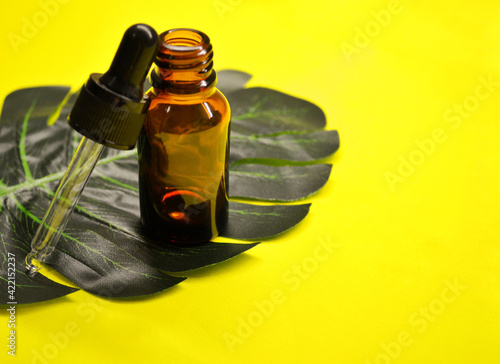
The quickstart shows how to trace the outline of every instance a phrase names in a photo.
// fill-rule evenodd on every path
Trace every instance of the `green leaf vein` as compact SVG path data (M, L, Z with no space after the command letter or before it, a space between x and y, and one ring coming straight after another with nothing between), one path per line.
M23 120L22 127L19 144L19 149L20 157L23 168L27 182L33 182L33 177L29 165L27 161L26 152L26 139L28 127L28 123L32 113L36 105L36 98L31 105Z

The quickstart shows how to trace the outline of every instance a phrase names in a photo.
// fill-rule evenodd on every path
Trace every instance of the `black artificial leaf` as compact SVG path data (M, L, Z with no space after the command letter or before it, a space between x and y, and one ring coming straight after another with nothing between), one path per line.
M160 246L157 244L144 248L153 252L153 255L150 254L144 255L144 259L148 260L150 265L169 272L180 272L190 270L224 261L230 257L238 255L260 243L241 244L219 243L209 242L201 245L192 247L188 246L184 247ZM135 255L142 259L143 255L137 250L135 245ZM224 245L224 249L221 249L220 245Z
M332 166L327 164L317 164L301 166L273 166L258 164L241 164L232 166L229 176L232 197L256 199L274 201L292 201L301 199L307 197L316 192L328 181Z
M31 228L30 223L20 209L16 207L17 199L10 199L0 198L2 211L0 217L0 304L10 304L39 302L61 297L78 290L78 289L59 284L39 274L32 277L26 274L24 259L28 252L29 243Z
M223 236L236 239L249 240L254 240L268 238L278 235L290 229L304 219L309 210L310 204L294 205L274 205L268 206L247 204L231 201L229 209L229 221L228 226Z
M228 95L231 92L238 90L243 89L248 81L253 77L247 73L235 70L223 70L217 71L218 79L217 87L224 95Z
M140 225L136 151L120 151L106 148L64 232L57 248L47 263L83 289L97 295L111 297L126 297L155 294L184 280L165 273L186 271L221 262L254 247L257 243L209 243L190 247L177 247L158 243L147 238ZM53 282L39 274L32 278L24 273L24 259L30 250L30 242L53 196L58 183L78 145L80 136L69 128L65 120L75 100L68 87L40 87L15 91L5 99L0 122L0 238L3 260L0 283L2 303L14 297L18 303L38 302L62 296L77 290ZM227 94L233 108L230 188L231 196L258 200L289 201L304 198L320 189L327 180L331 169L330 165L281 166L298 162L312 162L333 153L339 145L337 131L324 131L325 119L321 110L309 102L272 90L262 88L242 89L251 76L241 71L219 71L219 86ZM293 227L307 215L310 204L262 206L231 201L228 226L223 236L236 239L253 240L272 237ZM15 297L4 296L8 289L8 262L15 257L16 275Z
M288 131L303 132L312 131L322 129L326 126L326 119L322 110L317 106L305 100L288 95L275 90L259 87L243 89L230 92L226 95L231 107L232 122L231 129L232 134L236 136L249 135L269 135Z
M179 283L183 279L165 274L160 270L183 271L221 262L249 249L256 244L209 244L184 250L180 253L179 248L151 246L140 230L138 213L137 158L135 152L118 152L108 148L96 169L60 240L58 247L47 263L80 287L96 295L112 297L123 297L153 294ZM40 301L71 293L75 289L58 285L39 275L31 279L23 273L24 260L30 249L30 243L45 212L48 207L58 183L72 155L79 138L65 121L75 97L66 98L69 88L56 88L49 87L16 91L5 99L1 120L0 145L2 172L0 186L0 196L2 203L1 217L5 219L0 235L4 257L14 253L17 268L30 285L21 284L16 287L19 303ZM61 109L59 121L48 127L50 117L56 109ZM37 285L46 288L43 295L35 294ZM7 293L7 280L2 279L0 289ZM8 277L7 272L2 270L2 278Z
M246 163L271 163L276 160L296 162L309 162L324 158L335 152L339 147L339 138L337 130L330 130L326 131L318 131L307 133L284 133L272 136L255 136L251 137L243 136L231 136L231 150L230 161L232 164L245 162Z
M50 183L51 179L42 177L55 174L60 165L67 163L67 156L59 149L72 133L66 125L61 128L48 128L47 124L51 116L63 102L69 91L69 87L40 87L15 91L6 97L0 121L0 250L1 257L0 278L0 304L9 302L26 303L38 302L60 297L76 291L77 289L58 284L41 275L31 277L26 274L24 260L29 251L29 247L32 235L36 229L36 223L25 214L16 194L20 190L29 190L34 182L40 178L44 183ZM47 138L53 138L53 142L48 145L42 141ZM37 158L47 160L42 164L37 164ZM56 175L53 179L59 179L61 175ZM15 264L15 273L11 270ZM8 281L15 282L15 287Z
M73 136L72 130L62 122L60 127L52 128L48 127L49 118L59 107L70 91L69 87L38 87L18 90L8 95L4 101L0 124L0 180L3 185L11 186L29 183L32 181L60 171L62 165L66 165L71 157L66 151L61 151L62 146ZM37 163L41 160L47 161L44 163Z

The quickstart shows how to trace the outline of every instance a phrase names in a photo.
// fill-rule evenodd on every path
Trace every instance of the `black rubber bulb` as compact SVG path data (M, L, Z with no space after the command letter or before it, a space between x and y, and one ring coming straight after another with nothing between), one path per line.
M151 59L155 56L158 49L159 40L156 31L148 25L142 24L137 24L132 26L125 32L121 42L109 69L100 79L101 83L118 94L128 97L133 100L141 100L143 96L143 83L151 65Z
M135 145L146 116L150 101L147 97L143 97L143 87L144 81L159 48L160 42L158 35L154 29L144 24L137 24L132 26L125 32L111 65L109 69L105 74L93 73L82 88L78 97L68 118L69 124L80 133L96 142L118 149L133 149Z

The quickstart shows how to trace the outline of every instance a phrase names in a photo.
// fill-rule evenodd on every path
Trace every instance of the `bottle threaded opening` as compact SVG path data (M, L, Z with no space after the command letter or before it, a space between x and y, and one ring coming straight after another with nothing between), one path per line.
M161 34L160 38L162 42L158 55L156 64L162 67L188 65L188 61L192 61L194 66L197 62L211 60L213 51L212 50L212 46L207 35L200 31L193 29L179 28L167 31Z
M216 75L213 69L213 50L208 36L204 33L195 29L183 28L177 28L166 31L160 34L161 45L155 61L157 67L151 74L151 79L153 87L166 88L175 93L194 93L215 85L216 79Z
M205 48L204 46L210 44L210 40L207 35L199 31L194 29L182 28L178 28L167 31L161 34L162 45L166 48L174 51L187 52L198 50Z

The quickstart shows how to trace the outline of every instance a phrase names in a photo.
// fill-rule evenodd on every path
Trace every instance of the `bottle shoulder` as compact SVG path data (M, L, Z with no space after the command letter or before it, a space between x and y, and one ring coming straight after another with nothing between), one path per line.
M229 124L230 118L230 109L227 100L220 91L216 90L208 97L191 98L188 100L184 97L181 103L176 99L168 94L159 93L153 97L148 113L146 122L147 126L156 132L163 131L177 134L188 133L210 129L218 125L222 126Z
M213 90L198 93L194 94L174 94L160 90L156 89L150 89L146 95L151 99L151 103L155 105L158 104L181 105L193 105L206 103L215 104L220 104L229 107L229 104L226 97L222 93L219 89L214 88Z

